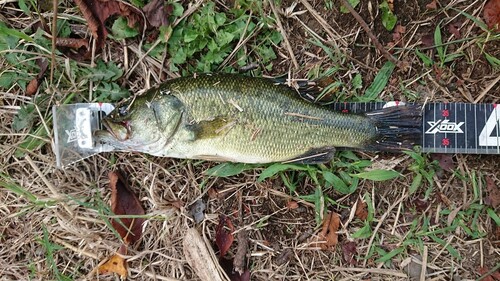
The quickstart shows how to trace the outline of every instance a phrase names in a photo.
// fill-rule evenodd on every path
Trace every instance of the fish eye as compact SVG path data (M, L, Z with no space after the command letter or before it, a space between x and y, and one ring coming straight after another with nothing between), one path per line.
M123 106L119 108L118 111L119 115L121 116L125 116L129 113L128 112L127 106Z

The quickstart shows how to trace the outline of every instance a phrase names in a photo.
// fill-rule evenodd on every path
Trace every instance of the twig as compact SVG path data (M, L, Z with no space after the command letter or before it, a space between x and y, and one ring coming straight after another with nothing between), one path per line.
M379 228L380 228L383 223L385 219L391 211L405 199L407 198L407 194L403 191L402 195L396 202L389 206L387 210L379 220L378 224L376 226L373 231L373 233L369 241L365 255L365 259L362 266L366 266L366 262L367 262L370 249L377 233Z
M500 81L500 76L499 76L491 82L480 94L474 101L474 103L478 103L493 87L494 85Z
M345 6L358 22L367 34L374 44L375 46L381 53L386 59L394 63L398 68L403 69L404 69L404 64L397 59L388 52L382 45L371 31L367 24L366 23L362 18L354 9L347 0L341 0L342 4Z
M320 24L333 41L334 44L339 41L344 45L342 46L347 46L348 44L347 43L335 30L326 20L322 18L318 12L311 6L307 0L301 0L301 2L304 6ZM334 47L338 48L336 45Z
M425 280L427 268L428 251L428 247L426 246L424 246L424 251L422 257L422 263L420 275L420 281L425 281L426 279Z
M58 0L53 0L53 14L52 29L52 33L51 60L50 82L51 88L53 84L54 70L56 61L55 60L55 51L57 36L57 18Z
M402 272L394 270L387 269L371 268L360 268L340 267L335 267L331 269L333 270L332 271L357 272L367 273L376 274L387 275L405 278L409 277L408 276L408 275Z
M273 0L268 0L268 1L276 19L276 22L284 40L286 48L289 53L291 57L292 62L294 66L294 69L297 70L299 69L299 66L287 37L287 35L283 27L280 19L275 7L274 8Z

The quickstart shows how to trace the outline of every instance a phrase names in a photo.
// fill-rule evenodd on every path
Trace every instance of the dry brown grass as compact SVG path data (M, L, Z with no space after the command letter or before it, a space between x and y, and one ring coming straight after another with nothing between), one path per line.
M183 257L182 241L187 228L195 226L211 241L215 241L214 233L219 214L230 216L237 230L248 229L250 239L249 264L253 280L406 280L410 277L404 267L413 259L412 268L416 269L415 261L422 260L429 273L427 280L471 280L478 277L478 266L492 268L500 263L499 237L494 235L495 223L483 212L475 218L478 231L485 234L473 240L460 228L441 237L464 258L458 261L440 244L424 236L420 239L423 247L408 246L404 252L385 263L375 263L377 257L364 259L371 247L377 245L390 252L410 239L412 222L416 222L418 229L425 217L430 219L430 231L445 228L447 217L441 211L445 209L468 208L471 202L482 203L485 188L479 179L479 198L475 199L471 180L462 179L457 173L442 172L435 177L435 188L429 199L423 202L424 185L421 193L407 195L414 174L406 169L413 163L407 158L395 167L405 175L399 179L382 183L362 181L354 195L342 196L330 189L326 194L337 203L328 207L340 213L344 224L355 201L366 193L371 194L374 209L373 234L364 240L350 238L363 224L355 219L339 232L341 244L350 239L357 242L357 265L346 264L339 244L334 251L321 251L314 247L314 238L317 234L313 204L300 200L298 196L313 193L315 186L307 179L302 180L295 194L291 194L280 179L256 182L259 170L228 178L209 178L203 172L214 163L159 158L133 153L106 153L92 157L62 170L56 169L50 136L43 139L47 142L42 148L27 152L27 157L16 157L14 153L30 131L15 132L10 125L20 106L31 103L33 98L25 97L19 86L0 91L0 173L8 176L0 181L0 223L0 280L58 280L57 271L76 280L114 280L114 277L99 277L88 274L104 259L119 247L119 240L107 226L109 197L107 173L118 168L128 174L131 186L144 206L148 218L141 243L129 252L129 262L132 280L192 280L197 279ZM380 98L407 99L407 91L424 94L417 100L460 102L500 102L500 84L493 84L489 91L484 91L499 74L485 60L481 53L483 48L498 58L500 54L499 41L482 44L478 37L481 33L471 20L459 16L463 38L472 38L453 45L451 52L464 51L465 57L444 68L441 78L437 79L434 72L423 67L413 51L422 36L430 34L438 21L443 20L443 25L456 20L456 12L449 10L436 12L425 10L426 1L396 2L396 13L405 27L403 50L397 55L410 64L409 72L396 72ZM350 15L338 14L337 1L333 11L323 9L325 1L301 1L311 3L310 8L299 4L293 10L283 11L292 5L292 1L283 1L276 9L281 19L280 28L290 43L277 46L279 56L270 75L290 72L291 77L304 78L307 72L316 67L326 69L340 63L345 71L335 78L348 84L356 72L362 73L365 88L370 83L383 63L382 56L369 43L368 37ZM152 57L138 55L136 42L125 45L109 40L101 59L120 63L127 71L136 66L122 86L137 92L162 80L160 70L161 63ZM463 175L489 176L500 184L499 156L457 155L457 170ZM37 20L21 14L12 1L0 1L0 19L13 28L24 29ZM364 2L357 9L384 46L392 40L392 34L382 28L375 1L372 10ZM50 97L46 107L59 102L72 91L87 96L89 89L78 85L68 88L59 88L57 75L52 86L46 78L40 94ZM342 62L331 61L320 48L307 42L311 31L317 33L324 43L346 56ZM478 18L482 12L483 1L441 1L443 6L458 8ZM207 204L205 221L196 226L189 215L189 207L201 197ZM80 16L72 3L63 2L59 16ZM0 72L13 68L0 55ZM218 190L220 197L211 198L206 194L209 187ZM299 201L299 209L287 209L288 200ZM64 57L59 56L57 67L64 68ZM297 60L300 70L294 71L292 57ZM183 208L177 209L172 202L183 202ZM51 12L44 12L44 17L50 20ZM391 155L380 155L380 159L390 159ZM24 194L12 192L18 186ZM167 77L178 75L165 70ZM359 154L368 159L375 155ZM49 243L44 242L44 228ZM266 5L266 13L274 14ZM463 221L468 227L472 221Z

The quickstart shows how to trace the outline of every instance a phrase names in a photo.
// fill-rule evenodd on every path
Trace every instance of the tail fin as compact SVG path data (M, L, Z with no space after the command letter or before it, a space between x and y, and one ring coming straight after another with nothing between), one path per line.
M367 150L384 151L395 151L412 148L416 145L421 145L422 133L422 110L421 105L407 105L405 106L395 106L373 111L366 113L366 116L373 121L377 129L377 135L368 142L365 147Z

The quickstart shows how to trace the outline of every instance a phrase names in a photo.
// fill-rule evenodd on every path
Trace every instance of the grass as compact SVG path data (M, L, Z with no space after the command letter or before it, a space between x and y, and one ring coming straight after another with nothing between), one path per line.
M170 25L159 30L157 37L150 40L137 29L130 29L121 17L108 21L109 38L102 53L95 56L92 61L77 62L56 51L53 82L45 75L33 97L25 95L29 83L39 73L38 59L51 59L51 42L46 31L31 29L38 20L51 23L51 12L26 1L2 3L0 8L0 148L2 152L0 170L0 268L1 280L84 280L98 264L118 248L119 240L110 228L108 173L112 168L124 170L145 209L147 221L141 243L129 251L132 279L149 280L154 277L161 280L196 278L182 256L182 239L187 228L194 225L189 213L191 205L200 198L206 202L205 221L197 227L210 241L214 241L218 214L230 216L237 230L245 228L249 231L251 256L248 262L254 280L342 279L347 280L375 279L396 280L419 279L407 269L423 261L429 278L451 279L455 276L469 280L479 278L478 268L496 269L500 257L499 238L493 231L500 226L499 210L485 204L486 176L499 183L497 156L459 155L454 157L456 164L452 172L443 171L437 162L417 151L400 154L378 154L340 150L332 163L308 166L288 164L254 165L168 159L132 153L110 153L93 156L64 170L57 170L51 144L51 106L55 104L98 101L115 102L168 79L197 72L244 72L248 75L288 76L295 79L319 79L326 82L321 93L312 97L320 102L386 100L468 102L500 103L498 83L481 97L479 93L499 75L499 35L487 29L481 18L482 2L454 3L434 11L413 3L391 10L388 0L378 8L380 13L372 18L363 0L356 7L386 47L393 39L392 31L388 31L394 17L407 28L399 45L394 41L393 55L410 66L404 72L382 58L350 15L342 12L336 1L311 1L312 11L302 4L292 7L286 1L274 2L282 24L280 28L268 1L235 1L236 6L206 3L191 10L180 2L171 1ZM339 231L339 244L331 253L317 250L314 240L327 210L341 214L342 225ZM57 23L60 36L87 29L85 21L72 3L61 3ZM355 219L353 207L359 198L367 202L367 220ZM345 262L343 246L351 240L356 243L355 264ZM450 23L459 24L461 38L455 38L449 30ZM422 47L421 38L433 37L433 46ZM288 208L290 201L297 202L298 208ZM132 4L140 7L146 3L138 0ZM301 67L295 70L292 55Z

